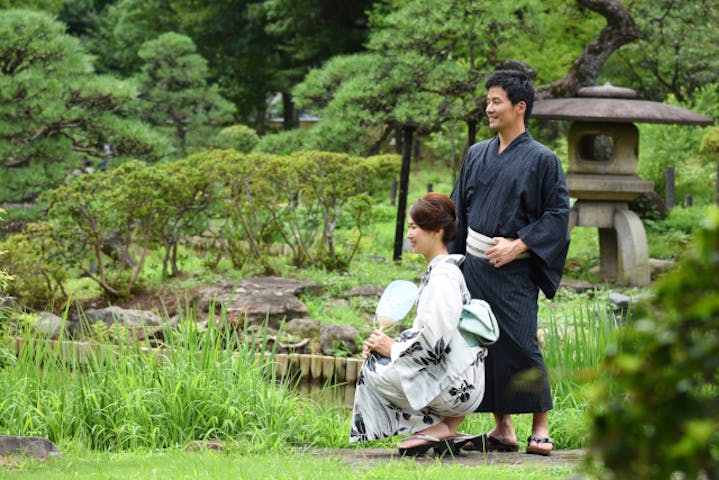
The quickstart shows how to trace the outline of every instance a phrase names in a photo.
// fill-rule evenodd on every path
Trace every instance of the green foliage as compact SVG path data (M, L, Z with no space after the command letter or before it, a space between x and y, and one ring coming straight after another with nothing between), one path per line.
M296 129L263 135L253 150L254 152L281 155L288 155L298 151L305 150L304 142L307 136L307 132L300 129Z
M702 128L694 126L675 126L655 124L640 124L639 128L641 141L638 172L641 177L654 182L655 191L664 196L666 192L666 169L672 165L675 169L675 194L678 201L686 195L692 195L696 203L703 204L713 203L716 193L716 162L719 158L714 152L712 141L716 127ZM697 90L694 102L684 108L693 109L714 119L719 119L719 92L716 83ZM680 104L671 96L668 103Z
M678 474L687 478L716 478L719 474L719 379L719 336L715 328L719 313L719 210L710 208L697 235L693 251L680 261L680 270L666 276L656 284L654 300L633 316L631 335L610 352L603 373L592 417L592 443L606 466L619 478L672 478Z
M64 33L64 26L45 13L17 10L6 10L0 18L0 60L5 66L0 73L0 152L3 186L0 190L0 201L23 201L33 199L45 189L56 186L77 166L104 156L103 143L114 142L113 149L116 156L132 155L141 158L155 155L159 146L149 143L146 135L134 137L132 141L126 141L124 135L136 121L121 117L118 113L121 107L137 95L133 85L108 77L98 76L94 73L89 59L76 39Z
M137 184L128 190L128 196L139 188L149 188L152 213L148 220L148 226L153 239L164 248L163 274L175 276L180 273L177 263L178 245L182 240L202 233L207 227L209 219L208 211L216 199L216 192L214 186L216 181L215 172L212 168L215 150L196 154L180 161L163 163L152 167L150 174L151 178L149 182L143 178L144 185Z
M119 74L127 78L141 69L142 59L137 55L142 44L157 37L161 33L177 30L178 24L177 14L167 4L164 0L120 0L109 4L99 19L99 26L89 33L88 49L95 55L95 64L99 72Z
M378 145L394 130L407 127L423 132L435 131L446 121L475 120L482 108L478 99L485 70L490 70L496 44L484 40L490 36L497 42L509 37L516 20L511 3L446 1L410 1L400 3L386 14L375 14L371 16L373 22L366 52L334 59L320 70L311 72L293 91L298 104L316 112L322 119L317 127L320 138L333 143L322 147L329 150L367 152L376 151Z
M60 444L73 443L87 449L102 451L122 451L146 448L153 449L182 446L194 440L219 440L236 442L251 451L286 448L293 445L322 445L326 442L312 426L319 416L339 430L342 419L339 413L320 412L318 406L304 402L266 375L271 358L257 358L254 350L239 340L236 329L223 316L212 320L207 330L199 331L193 319L182 319L179 332L165 335L165 349L162 355L149 354L144 348L150 345L134 343L116 335L114 345L104 342L96 343L82 355L73 355L45 340L25 336L25 344L15 363L0 371L0 389L6 393L0 406L0 429L21 435L42 436ZM98 328L100 338L111 334L110 329Z
M194 43L189 37L172 32L161 35L156 39L145 42L137 53L145 63L137 79L140 91L140 99L138 103L138 112L144 120L158 127L167 127L174 130L174 139L179 152L184 156L190 143L190 134L206 142L207 126L220 126L229 122L236 108L220 95L218 86L206 84L209 73L206 60L198 54Z
M7 286L9 281L14 278L10 275L7 270L4 266L4 262L0 261L0 291L4 290ZM0 244L0 258L7 253L3 248L3 244ZM0 209L0 215L5 213L4 209ZM2 216L0 216L0 221L4 220Z
M669 2L658 2L651 0L626 2L626 6L641 32L640 40L621 48L607 63L605 74L619 79L619 84L636 87L642 98L662 101L672 95L684 102L693 97L695 91L705 84L717 83L719 67L716 46L719 42L719 30L713 27L719 22L719 6L712 0L680 0Z
M48 12L55 14L59 13L63 5L63 0L0 0L0 9L4 10L13 8L17 9L21 8L23 9Z
M223 219L221 225L216 228L216 241L220 243L220 248L230 259L236 268L241 268L249 259L254 259L260 263L266 271L274 270L268 261L273 252L272 245L279 239L272 214L273 210L269 205L277 204L278 197L272 182L262 175L263 164L276 162L272 156L259 154L243 155L234 150L214 151L213 168L217 175L222 190L219 196L220 206L219 217Z
M152 198L154 194L152 184L146 176L154 170L145 167L141 162L128 162L115 169L78 176L67 185L44 193L43 198L49 208L48 215L53 221L48 235L58 244L58 253L68 265L73 265L95 281L111 296L122 296L132 291L142 270L150 239L148 229L154 215ZM135 259L135 241L140 242L139 259Z
M682 207L678 206L671 210L664 220L654 220L648 219L644 221L648 239L650 258L667 258L676 259L682 257L686 249L690 244L696 230L700 227L705 214L705 206Z
M252 151L260 140L255 130L244 125L233 125L224 128L218 133L213 142L213 147L221 149L228 149L232 148L241 153L248 153Z
M68 267L59 249L60 247L50 233L53 228L49 222L36 222L28 225L21 234L14 234L5 239L0 245L0 251L5 251L6 255L0 258L0 288L4 288L6 284L3 280L2 270L14 272L13 279L6 291L24 305L35 308L46 308L56 303L62 303L67 297L63 284L69 277Z
M579 2L570 2L563 0L545 0L541 2L527 0L511 2L518 18L516 28L510 29L512 41L497 42L498 58L503 59L507 58L521 60L537 69L537 84L548 83L564 76L571 64L602 29L606 23L605 19L595 12L583 7Z

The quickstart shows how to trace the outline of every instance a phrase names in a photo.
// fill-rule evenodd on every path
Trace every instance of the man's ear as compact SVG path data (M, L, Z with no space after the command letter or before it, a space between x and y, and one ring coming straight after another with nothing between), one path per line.
M514 106L518 108L518 113L525 114L526 112L526 106L527 108L526 102L522 101L520 101Z

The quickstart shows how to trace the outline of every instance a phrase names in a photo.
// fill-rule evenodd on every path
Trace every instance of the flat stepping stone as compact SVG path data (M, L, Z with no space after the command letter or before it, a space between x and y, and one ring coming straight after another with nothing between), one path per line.
M518 452L467 452L463 451L459 454L454 456L448 455L441 457L441 462L473 466L504 465L531 465L554 466L566 466L570 467L582 465L586 453L585 449L554 450L550 456L527 454L522 450ZM357 449L346 448L342 449L315 449L328 455L339 458L353 466L363 466L372 465L382 462L398 461L404 458L400 456L396 448L375 448ZM411 460L423 463L433 463L437 461L433 454Z

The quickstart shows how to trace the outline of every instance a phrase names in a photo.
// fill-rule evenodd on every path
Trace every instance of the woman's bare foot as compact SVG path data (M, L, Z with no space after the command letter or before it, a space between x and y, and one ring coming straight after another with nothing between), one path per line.
M445 439L451 435L451 431L448 425L443 421L439 422L439 423L417 433L437 438L439 440ZM405 449L425 444L427 440L419 438L408 437L398 444L398 448Z

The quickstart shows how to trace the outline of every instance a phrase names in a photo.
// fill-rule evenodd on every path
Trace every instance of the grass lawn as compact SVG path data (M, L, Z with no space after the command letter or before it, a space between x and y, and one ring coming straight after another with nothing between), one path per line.
M383 479L392 478L413 479L464 480L468 478L517 479L561 479L569 477L574 471L569 467L549 467L533 465L470 466L437 461L407 459L368 466L352 466L338 459L311 453L293 452L289 455L282 453L246 456L239 452L216 453L207 451L191 452L176 450L167 451L68 455L62 458L50 458L43 462L24 461L11 466L0 467L0 479L48 479L59 480L83 478L95 480L170 479L174 480L221 479L301 479L322 480Z

